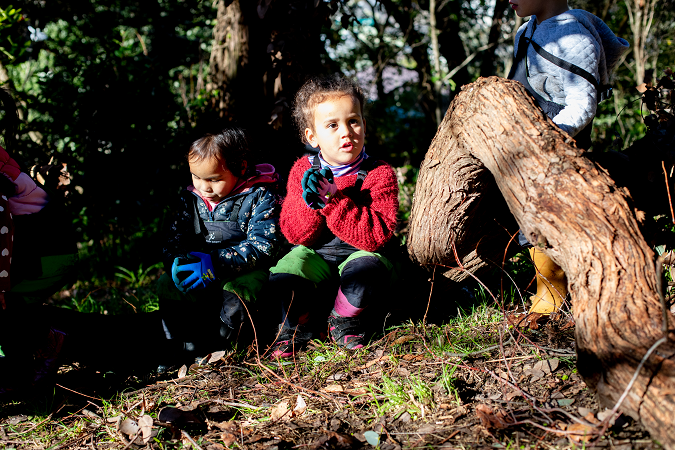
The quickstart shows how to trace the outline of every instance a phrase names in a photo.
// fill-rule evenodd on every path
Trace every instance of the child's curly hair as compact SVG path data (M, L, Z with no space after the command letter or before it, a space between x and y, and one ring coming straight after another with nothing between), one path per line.
M228 170L237 175L241 174L245 166L244 165L249 155L249 141L245 131L237 127L229 127L216 134L209 133L192 143L187 156L189 162L198 162L212 158L216 158L224 162Z
M305 82L297 93L295 97L292 115L301 137L302 142L308 143L305 134L305 129L308 128L314 131L314 109L317 104L324 102L327 98L345 95L349 95L360 104L362 113L364 108L365 98L363 91L354 80L337 75L321 77L312 78Z

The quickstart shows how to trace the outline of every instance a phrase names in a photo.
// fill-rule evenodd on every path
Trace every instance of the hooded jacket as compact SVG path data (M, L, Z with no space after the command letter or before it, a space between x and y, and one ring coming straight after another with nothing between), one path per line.
M513 55L517 55L520 38L523 33L548 52L587 71L594 76L600 85L609 84L611 73L629 47L628 41L616 36L601 19L584 10L571 10L543 21L538 25L535 15L517 31ZM598 100L598 92L586 79L556 65L539 55L530 44L527 51L528 80L532 88L545 99L565 107L553 118L553 122L573 137L586 126L595 116Z
M163 258L166 270L170 272L174 258L190 252L205 252L211 255L217 276L224 277L235 276L262 266L271 264L282 238L278 225L278 218L281 207L281 201L277 193L279 177L273 166L266 164L255 165L254 170L246 173L246 179L235 188L231 194L213 207L191 186L181 192L174 218L168 229L163 250Z

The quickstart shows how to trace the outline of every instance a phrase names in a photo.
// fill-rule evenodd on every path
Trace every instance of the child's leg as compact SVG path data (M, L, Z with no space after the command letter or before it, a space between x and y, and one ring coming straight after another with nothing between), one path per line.
M227 281L223 286L221 309L219 315L221 322L221 337L229 342L242 341L247 344L253 337L250 332L254 326L257 330L258 324L266 319L268 312L261 314L259 310L263 290L268 282L269 274L267 270L254 270Z
M292 328L298 325L306 325L309 319L309 315L316 289L315 283L297 275L285 273L270 274L270 294L276 298L278 308L280 305L281 321L284 328Z
M275 333L272 357L286 357L291 356L313 337L308 324L310 314L318 298L318 291L317 287L331 278L333 272L328 264L315 251L303 246L297 246L277 263L270 271L268 291L272 306L281 312L281 323Z
M371 305L378 296L389 284L391 277L391 265L386 259L376 254L360 251L352 255L340 267L340 284L335 301L333 310L329 318L329 330L333 339L339 345L348 349L357 349L363 347L365 340L365 328L358 317L367 306Z
M161 321L165 339L158 352L166 357L166 361L163 365L169 365L188 363L213 351L222 350L221 345L224 324L220 318L223 300L223 292L219 285L215 283L208 288L191 293L183 294L176 288L170 276L164 273L158 282L158 292Z
M530 309L530 313L550 314L557 312L562 305L567 294L567 280L563 269L554 262L540 250L533 248L529 249L536 270L537 290L536 295L530 297L532 304Z

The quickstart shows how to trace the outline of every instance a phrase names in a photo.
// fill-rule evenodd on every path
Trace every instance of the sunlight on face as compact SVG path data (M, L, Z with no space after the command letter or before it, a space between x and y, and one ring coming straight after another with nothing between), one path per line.
M348 95L331 96L314 107L314 129L306 128L305 135L311 146L315 148L320 148L322 157L329 165L342 165L347 164L355 160L363 149L366 126L362 113L360 102Z

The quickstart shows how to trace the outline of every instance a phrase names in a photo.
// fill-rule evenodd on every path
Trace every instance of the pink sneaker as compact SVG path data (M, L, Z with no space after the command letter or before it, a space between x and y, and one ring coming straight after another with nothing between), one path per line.
M358 317L340 317L332 314L328 317L329 331L331 338L337 345L346 349L353 350L359 349L364 347L365 339L365 334L363 331Z
M312 333L305 331L301 325L295 327L287 328L280 325L279 328L280 330L274 344L270 347L273 349L270 355L271 359L288 358L293 356L299 351L304 348L307 343L312 339Z

